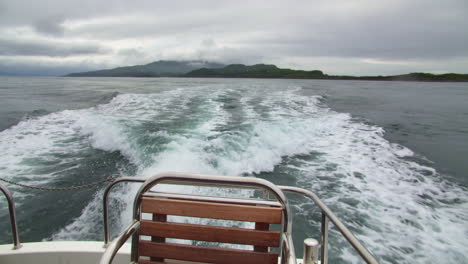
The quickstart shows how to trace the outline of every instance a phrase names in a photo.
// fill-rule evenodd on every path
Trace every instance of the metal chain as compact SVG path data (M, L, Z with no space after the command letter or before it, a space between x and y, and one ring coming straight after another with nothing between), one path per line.
M75 190L88 188L96 186L104 183L108 181L111 181L115 179L114 177L108 177L102 180L88 184L66 187L59 187L55 188L47 187L42 187L27 185L16 182L0 177L1 181L15 185L26 188L39 190L46 191L62 191Z

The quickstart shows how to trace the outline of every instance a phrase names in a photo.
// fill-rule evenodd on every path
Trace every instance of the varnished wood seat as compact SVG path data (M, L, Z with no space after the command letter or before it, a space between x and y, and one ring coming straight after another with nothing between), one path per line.
M142 255L150 258L155 261L163 261L165 258L199 262L216 263L276 264L278 260L278 252L269 252L268 247L280 247L280 231L269 231L269 224L280 224L282 220L282 208L278 207L212 202L206 202L185 200L143 197L141 208L142 212L153 214L153 220L141 220L140 236L150 236L152 240L144 240L140 238L138 249L139 263L149 263L141 259ZM167 216L169 215L254 222L257 230L244 228L194 224L167 222ZM238 244L254 246L252 250L247 250L191 245L165 242L165 238L174 238L188 240Z
M182 183L193 182L197 183L198 177L205 177L202 183L217 183L221 187L231 186L237 183L243 187L264 187L263 191L276 191L269 182L257 178L235 177L221 177L192 175L171 174L156 176L144 183L137 195L134 206L134 222L121 236L114 241L106 252L100 263L110 263L112 257L106 257L107 251L115 251L133 233L131 261L145 264L170 263L174 260L200 263L241 264L278 264L279 252L285 257L289 256L289 249L285 248L289 241L284 241L289 227L287 223L288 210L285 200L279 201L256 199L237 199L218 197L210 197L183 195L172 195L150 192L151 188L160 183L166 181ZM271 230L271 225L279 225L279 231ZM187 224L186 217L191 219Z

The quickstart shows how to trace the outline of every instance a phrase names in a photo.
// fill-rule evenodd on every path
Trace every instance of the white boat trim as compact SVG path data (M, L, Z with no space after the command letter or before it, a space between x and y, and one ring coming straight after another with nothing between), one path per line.
M21 243L22 247L19 249L13 249L13 244L0 245L0 263L5 264L43 263L54 264L73 264L98 263L102 256L105 250L103 242L93 241L51 241L47 242ZM128 264L130 261L130 244L126 243L122 247L118 252L114 260L113 264Z
M91 264L98 263L102 256L105 250L103 242L93 241L50 241L46 242L42 242L22 243L22 247L19 249L13 249L13 244L0 245L0 263L5 264L43 263L52 264L83 264L87 263ZM130 243L126 243L121 247L112 263L114 264L129 264L131 247ZM177 264L194 263L190 262L173 260L169 260L168 263L173 264ZM297 263L302 264L302 260L298 258ZM279 258L278 263L281 263Z

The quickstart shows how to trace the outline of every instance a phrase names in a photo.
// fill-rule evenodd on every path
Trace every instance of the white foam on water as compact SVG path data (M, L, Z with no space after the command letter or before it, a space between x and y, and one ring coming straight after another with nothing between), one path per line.
M387 256L383 263L395 261L399 263L428 262L438 262L459 263L467 260L466 253L459 249L468 247L466 220L468 216L467 194L460 187L447 184L435 170L401 158L412 155L411 151L401 146L391 143L383 139L383 129L349 121L350 117L342 116L341 122L335 123L328 120L327 125L331 125L322 136L317 138L315 151L323 154L318 160L309 162L307 173L302 179L304 183L325 196L327 201L341 212L345 212L344 217L351 220L353 214L358 214L363 222L347 222L348 225L359 231L358 237L378 256ZM322 179L331 178L329 182L335 186L332 191L338 195L326 195L329 189L321 190L324 186L317 178ZM336 198L351 199L352 203L342 203ZM450 204L440 201L453 201L458 198L461 202ZM331 172L329 168L330 164L337 166ZM343 256L349 257L349 252Z
M185 97L181 97L180 90L167 92L163 95L120 95L108 104L98 107L99 114L93 111L82 117L76 124L81 132L89 137L93 147L108 151L119 151L140 169L136 176L147 178L163 171L194 172L212 174L217 172L199 160L198 155L193 155L192 149L198 149L197 141L193 137L203 137L204 133L212 130L215 123L222 122L224 116L218 115L202 123L187 135L183 134L174 134L166 131L155 133L155 136L163 136L173 140L167 144L166 149L161 155L146 157L150 161L158 164L147 167L148 160L142 160L141 150L142 146L133 143L143 135L136 135L125 126L127 120L134 118L147 120L152 118L161 110L165 110L169 107L174 108L173 100L177 100L177 109L172 110L171 116L164 116L165 119L177 118L186 109L190 97L196 95L185 91ZM96 196L94 200L85 208L80 216L60 231L52 236L52 239L61 240L75 239L90 230L89 222L97 223L101 216L96 217L96 210L100 210L100 202L101 196ZM131 220L131 209L133 198L139 186L133 185L121 190L125 193L119 197L120 202L124 204L125 209L121 210L120 220L117 224L117 229L122 230ZM190 188L185 188L178 186L166 186L165 191L179 191L183 189L188 192L197 191ZM219 107L209 100L204 108L210 108L211 111L217 111ZM136 113L129 107L138 106ZM141 108L151 110L142 114Z
M134 131L144 122L150 122L161 110L167 110L168 105L178 105L182 108L186 107L186 99L180 96L183 91L179 89L175 89L158 94L141 95L137 94L121 94L112 99L109 103L86 109L76 110L67 110L25 120L10 128L0 132L0 147L3 153L0 163L0 177L30 185L37 186L54 187L49 185L67 170L77 168L87 156L83 154L91 148L112 152L118 151L137 166L141 166L147 159L137 138L133 137ZM16 206L21 207L24 199L32 197L29 191L16 186L12 185L8 187L15 193ZM145 136L161 136L156 133L145 132ZM60 165L67 165L66 169L56 170ZM93 202L88 207L97 207ZM181 115L176 110L173 115Z
M462 248L468 248L466 219L468 212L466 192L458 186L448 184L434 169L403 158L414 156L413 152L407 148L387 141L382 128L354 121L349 114L338 113L319 105L318 98L299 96L290 90L269 94L262 104L270 107L270 121L245 121L251 126L249 130L223 134L209 141L202 137L190 137L178 142L170 153L162 153L160 162L155 163L149 170L178 168L182 171L212 173L223 175L239 175L244 173L265 172L271 171L286 158L301 154L318 153L318 157L310 161L304 161L297 176L301 184L319 193L337 212L357 234L360 239L377 255L382 263L395 262L402 263L444 261L451 263L464 262L467 257ZM339 249L342 259L355 263L358 259L347 248ZM176 164L177 157L182 157L181 162ZM251 118L256 114L250 111Z
M361 241L384 263L444 262L449 263L461 263L467 261L468 233L466 222L468 218L467 194L461 187L448 183L433 169L407 159L415 154L407 148L387 141L381 128L353 120L349 114L335 112L320 104L318 97L300 95L299 87L237 87L233 85L220 89L216 86L192 87L155 94L122 94L114 98L110 103L89 109L62 112L23 122L0 134L0 146L7 146L9 163L0 163L0 167L14 172L29 169L20 164L25 152L30 152L36 156L57 146L53 139L79 138L77 150L87 145L106 151L118 151L139 168L136 177L148 177L162 171L172 171L224 175L237 175L275 171L277 167L287 168L301 186L316 192L356 234ZM95 231L89 226L100 225L100 192L77 219L54 235L52 239L80 239ZM119 200L120 215L119 228L130 222L131 203L136 186L123 187L114 198ZM198 122L175 131L161 124L159 132L138 130L146 122L159 122L184 119L184 114ZM161 137L167 141L158 152L148 152L140 140L144 137ZM340 257L350 262L358 262L353 252L343 247L343 240L337 240L334 249ZM225 108L220 97L239 96L236 110ZM190 114L190 99L202 98L200 109ZM233 111L243 111L242 120L234 123ZM25 137L24 141L9 144L7 139L19 136ZM27 141L39 141L43 147L29 147ZM170 187L175 191L195 192L199 190ZM309 159L301 159L298 155L309 155ZM166 120L155 120L156 116ZM289 158L295 163L287 163ZM66 146L62 151L70 150Z
M283 147L281 141L291 142L293 149L300 149L307 152L320 153L319 158L303 162L298 174L301 180L300 184L315 191L337 210L352 228L357 231L359 238L378 256L387 256L381 259L382 263L392 262L404 263L425 262L440 262L459 263L467 261L467 254L463 249L468 247L468 227L466 223L468 216L467 192L458 186L449 184L433 169L402 158L414 155L412 151L402 146L388 142L383 136L384 132L382 128L353 121L349 115L334 112L327 109L317 109L314 101L308 115L302 115L303 120L286 119L281 125L268 129L270 134L263 138L274 137L278 143L271 145L274 149ZM288 104L308 99L301 96L291 96ZM280 110L277 114L296 116L292 107L285 111ZM357 258L351 258L349 252L343 251L343 257L349 261ZM363 223L353 217L356 213L361 216ZM280 152L290 156L294 152L288 152L287 149ZM289 129L289 133L277 133ZM309 115L317 110L316 115ZM346 204L346 199L352 200Z
M59 113L55 113L35 119L24 120L17 125L6 130L0 132L0 148L2 151L2 157L0 160L0 177L33 185L43 184L53 180L59 171L45 172L38 171L37 168L44 168L56 166L72 161L74 154L81 151L85 148L80 140L79 135L73 127L73 116L76 114L72 111L64 111ZM9 186L15 193L15 197L20 205L23 199L29 195L21 189L14 186Z

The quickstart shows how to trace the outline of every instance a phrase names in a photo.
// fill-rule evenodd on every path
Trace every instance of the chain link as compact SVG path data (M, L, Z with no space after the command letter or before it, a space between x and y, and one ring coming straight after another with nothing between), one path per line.
M62 191L77 190L81 189L90 188L104 183L108 181L111 181L115 179L114 177L108 177L102 180L88 184L74 186L66 187L59 187L55 188L49 187L42 187L27 185L16 182L0 177L0 181L26 188L45 191Z

